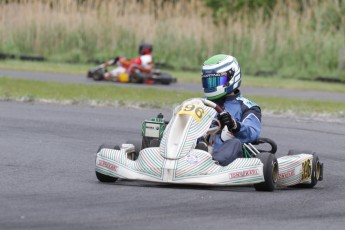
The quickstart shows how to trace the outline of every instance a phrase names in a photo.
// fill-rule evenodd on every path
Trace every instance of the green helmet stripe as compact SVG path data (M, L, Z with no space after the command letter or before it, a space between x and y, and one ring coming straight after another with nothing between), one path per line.
M215 100L220 98L226 95L228 93L226 92L223 93L215 96L207 97L208 100Z
M216 64L222 61L226 58L230 56L224 54L220 54L218 55L213 56L207 60L202 64L207 65L209 65Z

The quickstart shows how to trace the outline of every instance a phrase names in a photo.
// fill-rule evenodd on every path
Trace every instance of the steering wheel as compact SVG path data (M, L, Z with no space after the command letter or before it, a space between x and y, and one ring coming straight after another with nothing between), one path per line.
M225 127L222 127L218 119L214 118L214 120L212 124L216 126L209 128L206 135L213 134L215 134L224 128ZM204 104L205 105L210 107L216 110L217 113L220 114L224 112L224 110L219 106L215 103L209 100L205 99L201 99Z

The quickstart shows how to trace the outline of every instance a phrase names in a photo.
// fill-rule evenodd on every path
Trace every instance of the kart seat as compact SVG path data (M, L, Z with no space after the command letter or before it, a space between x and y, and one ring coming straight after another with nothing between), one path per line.
M256 141L251 143L253 145L259 146L259 145L264 148L262 149L258 149L259 152L269 152L273 154L275 154L277 151L277 145L272 139L268 138L259 137Z

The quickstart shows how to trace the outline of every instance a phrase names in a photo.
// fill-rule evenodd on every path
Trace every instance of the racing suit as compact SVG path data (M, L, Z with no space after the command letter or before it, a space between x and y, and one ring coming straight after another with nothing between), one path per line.
M134 59L130 60L126 60L122 58L119 59L120 65L116 68L111 71L112 76L118 76L119 74L126 73L131 74L134 70L137 67L142 70L150 71L152 67L151 65L153 61L152 55L150 54L144 54L146 55L142 55Z
M229 164L237 158L243 157L242 143L249 143L253 142L257 140L260 134L261 130L261 110L259 106L251 101L241 96L240 90L236 90L235 94L224 96L226 97L213 101L223 108L223 110L230 114L237 124L237 128L229 132L225 126L221 134L217 134L215 138L210 138L210 144L212 144L213 150L212 156L214 160L219 162L220 165L224 166Z

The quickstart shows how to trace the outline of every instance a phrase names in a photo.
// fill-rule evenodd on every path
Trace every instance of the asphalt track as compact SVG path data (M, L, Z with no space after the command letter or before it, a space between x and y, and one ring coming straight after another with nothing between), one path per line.
M119 86L128 87L128 86L142 88L157 88L167 90L178 90L198 92L202 93L201 85L194 83L189 83L179 82L169 85L158 85L130 84L119 83L100 81L96 82L91 79L86 79L86 77L82 75L76 75L60 74L37 72L14 71L12 70L0 70L0 76L7 76L12 78L23 79L28 79L46 81L50 81L66 83L87 84L104 84L111 85L111 84ZM243 85L241 88L243 94L246 95L264 96L281 97L296 98L307 99L328 100L345 102L345 93L310 91L269 88L247 87L245 85L245 78L243 78Z
M162 110L61 105L21 103L0 101L0 205L0 229L172 229L309 229L342 229L345 223L345 176L344 172L345 152L345 123L329 122L307 118L281 117L263 114L263 136L273 138L278 144L277 158L286 155L290 148L315 150L325 165L324 181L319 182L314 189L281 188L273 192L256 192L252 186L244 187L225 187L175 186L136 181L127 181L123 180L113 184L104 184L97 181L94 170L95 152L101 143L111 143L116 144L139 138L141 122L163 112L169 120L171 110Z
M279 189L273 192L256 192L252 186L244 187L225 187L175 186L136 181L122 181L112 184L104 184L97 181L94 170L95 152L101 143L121 143L139 137L141 121L162 112L169 118L171 111L141 109L61 105L37 104L1 101L0 106L0 145L1 149L0 174L0 229L172 229L309 229L342 229L345 223L344 151L345 124L277 117L267 115L263 117L263 136L274 138L278 145L277 157L284 156L290 148L294 148L315 150L325 165L324 181L319 182L314 189L295 189L291 188Z

